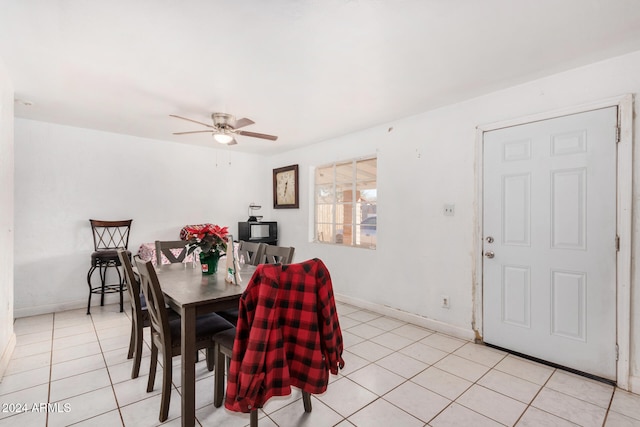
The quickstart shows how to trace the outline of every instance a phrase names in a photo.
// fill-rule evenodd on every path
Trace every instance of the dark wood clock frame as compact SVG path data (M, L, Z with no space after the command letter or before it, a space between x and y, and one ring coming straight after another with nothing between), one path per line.
M280 209L299 208L299 181L298 166L297 164L274 169L273 170L273 203L274 209ZM278 186L277 177L280 173L292 171L294 172L294 202L290 204L279 204L277 196L278 190Z

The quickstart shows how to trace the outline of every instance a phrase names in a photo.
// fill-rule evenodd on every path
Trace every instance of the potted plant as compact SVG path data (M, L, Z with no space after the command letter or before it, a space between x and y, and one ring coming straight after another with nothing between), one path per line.
M185 227L187 234L187 254L199 255L203 274L214 274L217 270L218 262L221 256L225 254L227 249L227 244L228 226L222 227L216 225L210 224L206 224L201 226L195 226Z

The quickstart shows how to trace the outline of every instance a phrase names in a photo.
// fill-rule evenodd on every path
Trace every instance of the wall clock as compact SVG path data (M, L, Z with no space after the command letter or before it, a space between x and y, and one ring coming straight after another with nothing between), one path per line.
M279 168L273 170L273 192L274 208L278 209L291 208L299 208L298 171L298 164Z

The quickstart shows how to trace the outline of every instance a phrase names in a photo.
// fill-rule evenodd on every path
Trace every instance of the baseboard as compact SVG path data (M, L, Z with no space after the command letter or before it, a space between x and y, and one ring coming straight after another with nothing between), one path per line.
M15 333L12 333L6 347L4 352L0 358L0 381L2 380L14 351L16 344L16 337Z
M391 317L403 321L435 331L455 337L471 341L475 340L475 334L471 328L467 329L435 320L426 318L422 316L390 307L366 301L340 294L333 294L336 301L352 305Z
M64 311L77 309L82 307L86 308L86 300L83 302L77 301L60 303L56 303L37 306L33 306L21 308L14 307L14 317L19 318L39 315L44 314L60 312Z
M83 308L86 310L87 304L87 300L86 299L79 301L73 301L36 306L19 308L14 307L14 317L19 318L32 316L51 313L56 313ZM114 298L105 298L105 305L119 304L119 296L115 297L116 293L114 293ZM92 307L100 307L100 297L98 296L92 299ZM125 291L123 300L124 302L124 308L127 309L129 300L127 293Z
M636 394L640 394L640 377L638 376L630 376L629 379L629 391Z

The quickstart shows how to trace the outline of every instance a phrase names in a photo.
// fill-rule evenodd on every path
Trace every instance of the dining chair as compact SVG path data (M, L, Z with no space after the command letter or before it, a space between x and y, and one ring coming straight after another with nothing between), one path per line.
M295 249L294 247L284 247L269 245L262 243L254 243L252 244L261 246L252 254L254 255L253 262L258 262L251 265L266 264L291 264ZM238 309L235 308L217 312L218 314L236 326L238 317ZM239 251L243 243L246 244L251 242L241 241Z
M218 408L222 405L224 398L225 370L229 373L229 367L233 352L233 348L236 331L237 329L233 328L218 333L214 335L215 347L214 364L215 362L214 383L214 407ZM310 393L302 391L303 404L305 413L310 413L312 409ZM258 427L258 412L256 408L250 412L250 427Z
M251 426L257 426L257 409L264 406L270 397L290 395L292 385L302 391L305 412L311 412L310 393L319 394L325 392L329 381L329 374L337 375L344 366L343 354L344 346L335 303L330 275L326 265L318 258L295 264L259 264L240 300L238 322L233 340L222 335L216 336L216 359L231 356L224 407L231 411L251 413ZM214 382L214 406L220 403L221 386ZM216 365L216 375L221 375L222 366Z
M138 377L141 363L143 338L143 328L149 326L149 316L144 296L141 294L140 283L135 273L131 262L123 249L119 249L117 253L124 271L124 275L130 300L132 324L130 341L127 359L134 359L131 376L132 380Z
M238 258L248 265L258 265L264 257L264 253L266 245L265 243L251 242L240 240L238 246ZM237 323L238 313L238 308L233 308L217 312L221 316L230 322L235 325Z
M163 254L170 263L182 263L186 257L187 253L186 242L182 240L172 241L163 241L155 240L156 254L156 265L162 265L162 256ZM182 249L179 253L176 249ZM176 256L176 252L178 252Z
M117 251L119 259L123 267L125 280L130 301L132 324L130 341L127 359L135 359L132 368L131 378L134 379L138 377L141 363L142 353L142 348L144 340L143 329L150 326L149 315L146 304L146 299L142 293L138 276L134 271L132 263L126 255L125 251L121 249ZM169 308L168 313L169 320L180 319L180 315ZM140 256L136 255L133 258L137 260ZM210 370L212 370L213 364Z
M225 368L227 368L232 356L233 346L236 332L236 328L232 328L218 333L214 336L215 347L214 360L214 406L219 407L222 405L224 397Z
M266 244L262 243L244 241L240 240L238 247L238 255L239 259L243 259L245 264L254 265L258 265L263 255Z
M180 319L169 320L168 311L156 272L151 261L144 261L136 259L140 280L141 288L147 302L151 331L151 359L149 376L147 386L147 392L151 392L154 387L158 355L160 354L162 358L163 375L161 405L159 416L159 421L164 422L168 416L171 393L172 369L172 358L181 354L181 330ZM214 313L197 316L196 323L196 350L207 349L207 362L209 367L209 359L212 365L215 357L213 353L215 345L212 337L219 332L234 327L230 323Z
M170 241L163 241L155 240L156 254L156 265L162 265L162 255L165 255L166 258L171 264L176 263L182 263L185 259L187 255L186 243L184 240ZM207 359L208 369L213 371L212 362L213 359ZM196 352L196 362L199 362L199 352ZM180 248L180 251L177 256L173 251Z
M90 219L93 237L94 247L94 251L91 255L91 265L87 275L87 281L89 288L89 293L87 309L87 314L90 315L91 301L92 294L101 294L101 300L100 305L104 307L104 296L108 293L119 293L120 301L120 312L123 312L123 293L125 285L119 269L121 265L117 252L118 248L127 251L127 255L130 259L131 254L128 250L128 246L129 236L132 220L110 221ZM109 268L115 268L118 275L118 283L114 284L106 284L106 276ZM100 285L96 286L92 285L92 276L96 269L99 271L100 279Z
M291 264L292 262L295 249L294 247L286 247L270 245L265 245L263 254L260 260L260 264Z

